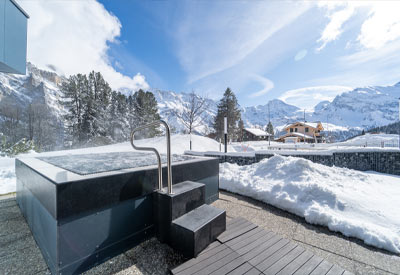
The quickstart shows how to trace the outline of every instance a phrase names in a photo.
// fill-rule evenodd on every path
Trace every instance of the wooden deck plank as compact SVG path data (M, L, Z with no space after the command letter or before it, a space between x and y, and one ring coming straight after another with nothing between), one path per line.
M254 266L255 266L270 256L274 253L279 250L290 242L286 239L281 239L276 242L272 244L268 243L268 246L266 245L267 248L260 251L258 250L253 252L254 255L255 253L255 257L251 258L248 262ZM274 238L271 242L276 241Z
M325 260L324 260L309 274L312 275L326 275L326 273L330 270L333 265Z
M262 274L259 270L253 267L253 268L249 270L249 271L244 274L246 275L257 275Z
M234 218L226 223L226 226L228 230L231 226L232 226L240 222L244 222L247 221L247 220L241 217L236 217L238 218Z
M260 238L259 239L244 246L240 248L231 248L237 251L240 255L243 255L250 252L251 251L269 240L275 236L273 233L272 233L265 235Z
M284 268L290 263L293 261L305 251L302 247L298 246L284 256L282 257L276 262L263 272L263 273L270 274L276 274Z
M245 273L254 267L247 262L245 262L245 263L238 267L234 270L227 274L232 275L241 275Z
M220 238L225 238L227 236L235 235L235 232L240 230L245 227L247 227L251 224L248 222L244 222L237 225L235 225L227 229L226 230L226 231L219 235L218 240L221 241ZM223 242L225 242L224 240Z
M208 250L209 251L204 252L204 251L197 256L199 257L193 258L191 259L178 266L171 270L172 274L176 274L208 258L213 256L218 253L228 248L226 245L222 244L221 244L217 242L219 245Z
M309 251L305 251L305 252L295 259L279 272L276 274L283 275L292 274L294 273L309 260L314 255ZM307 274L311 272L311 271L307 273Z
M221 246L222 244L220 242L216 241L212 243L200 253L198 254L200 255L206 253L210 250L218 246Z
M241 235L257 227L257 226L251 223L249 223L245 226L239 227L225 235L223 233L219 236L218 236L217 240L223 243L228 241Z
M279 250L277 251L273 254L257 265L255 267L260 270L263 271L270 267L271 266L276 262L287 254L297 246L295 243L289 243L283 247Z
M223 258L232 252L233 252L230 248L226 247L225 249L215 254L211 257L209 257L201 261L196 261L190 266L182 270L178 271L173 270L173 274L181 274L179 275L188 274L193 274L213 263Z
M198 275L213 274L213 275L226 274L236 275L243 274L259 274L300 275L306 274L311 275L350 275L353 274L336 265L334 265L306 250L302 247L293 242L281 237L270 231L267 231L242 218L235 218L228 223L226 231L216 241L212 243L202 252L195 258L189 260L171 270L171 274L185 275L194 274Z
M238 243L245 241L249 241L257 237L254 236L259 236L263 234L265 234L265 232L262 228L258 227L254 229L245 233L245 234L239 236L225 243L227 245L230 247L232 247L236 245Z
M198 275L206 275L214 273L216 271L226 265L230 263L241 255L233 251L229 254L217 261L216 261L209 265L204 267L204 268L195 273L191 273L193 274Z
M345 270L337 265L334 265L329 271L326 275L342 275L344 271Z
M223 266L217 270L211 273L211 275L222 275L227 274L234 270L238 267L244 264L246 261L239 255L240 256L227 264Z
M299 275L310 274L323 260L323 259L315 255L310 259L297 270L293 275Z

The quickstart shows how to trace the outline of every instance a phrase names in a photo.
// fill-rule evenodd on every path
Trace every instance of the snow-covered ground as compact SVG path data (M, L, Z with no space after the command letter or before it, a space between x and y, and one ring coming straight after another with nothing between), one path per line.
M344 142L337 143L337 145L342 146L355 146L376 147L383 147L381 146L390 147L398 147L399 139L399 135L391 134L371 134L367 133L367 134L355 137Z
M307 143L286 143L271 141L260 141L236 142L232 143L232 148L237 152L251 152L260 151L277 150L316 151L325 151L325 153L337 151L338 148L340 151L347 150L362 150L367 151L370 149L393 149L399 148L399 135L391 134L365 134L348 140L344 142L311 144Z
M330 230L340 232L347 236L359 238L367 244L393 252L400 253L400 217L399 213L400 205L400 177L396 176L371 172L363 172L342 168L324 166L301 158L287 157L277 155L269 159L265 159L258 163L247 166L239 166L235 164L225 163L220 165L220 188L257 199L305 218L307 222L328 226Z
M41 153L39 154L34 152L28 154L18 155L18 158L41 156L56 156L61 155L84 154L102 153L111 152L129 152L134 151L130 143L131 142L126 142L104 146L70 150L57 151ZM0 157L0 195L15 192L16 188L15 163L15 158L4 157ZM219 143L212 139L205 137L194 135L192 135L192 149L199 151L206 151L208 150L219 151ZM177 134L171 136L171 150L172 154L183 154L185 151L190 149L190 135L183 135ZM161 153L166 153L166 137L158 137L154 138L134 141L139 146L148 146L155 147ZM228 146L228 151L234 151L233 146Z

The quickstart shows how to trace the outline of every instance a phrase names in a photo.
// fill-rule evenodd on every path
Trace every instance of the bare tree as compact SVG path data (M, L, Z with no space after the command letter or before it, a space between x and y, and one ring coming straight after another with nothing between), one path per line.
M174 110L173 112L176 116L183 124L188 131L190 135L194 129L201 125L201 115L207 110L208 106L207 98L198 96L193 90L189 95L189 100L184 104L184 108L181 112Z

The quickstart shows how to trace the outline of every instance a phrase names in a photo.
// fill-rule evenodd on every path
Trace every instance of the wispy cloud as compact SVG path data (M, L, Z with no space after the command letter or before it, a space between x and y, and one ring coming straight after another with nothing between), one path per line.
M184 69L187 73L189 82L192 83L206 77L231 68L246 58L268 39L280 30L291 23L309 9L311 5L307 3L297 3L277 1L258 1L251 4L240 2L228 2L193 1L185 3L184 18L178 18L175 26L179 26L175 34L177 39L177 51L178 57Z
M328 100L329 101L333 100L335 96L344 92L352 90L352 87L340 86L317 86L313 87L308 87L297 89L290 90L283 93L279 98L285 102L296 106L310 110L314 108L315 105L322 101Z
M328 24L325 27L318 41L323 44L316 50L318 51L322 50L328 43L334 41L340 36L343 31L342 27L345 22L349 20L349 19L354 13L354 7L345 3L337 2L333 3L341 7L339 10L335 9L331 2L323 2L319 5L325 6L326 4L328 9L327 15L330 20Z
M252 79L253 78L259 82L263 85L263 89L260 90L260 91L253 93L248 96L251 98L255 98L264 95L274 88L274 83L269 79L265 77L258 75L251 75Z
M361 26L360 32L356 40L362 46L365 48L371 48L378 49L383 47L389 42L400 38L400 18L399 14L400 6L400 2L396 1L325 1L317 3L319 7L326 10L326 15L329 19L329 23L325 27L320 37L317 42L321 42L323 44L316 50L320 51L329 43L339 38L344 31L343 25L350 20L350 18L356 14L356 10L367 9L368 13L366 18L363 22Z
M44 69L49 65L67 76L78 73L87 73L93 70L101 72L113 89L127 88L135 90L149 87L144 75L138 73L130 77L122 74L115 70L108 55L109 43L119 43L118 39L121 31L121 24L118 18L107 11L103 5L94 0L82 1L18 1L21 5L30 15L29 23L27 60Z

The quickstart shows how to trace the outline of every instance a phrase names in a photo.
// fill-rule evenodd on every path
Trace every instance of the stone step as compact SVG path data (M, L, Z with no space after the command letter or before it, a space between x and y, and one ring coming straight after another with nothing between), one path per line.
M168 242L170 229L172 221L197 208L205 203L205 186L204 184L191 181L187 181L173 185L173 194L167 194L167 187L160 191L155 192L154 207L154 216L157 222L157 228L156 230L158 239L162 242Z
M212 242L215 241L218 235L225 231L226 227L226 212L224 211L209 205L202 205L194 210L176 219L172 222L171 233L171 240L170 245L175 249L183 253L187 257L195 257Z

